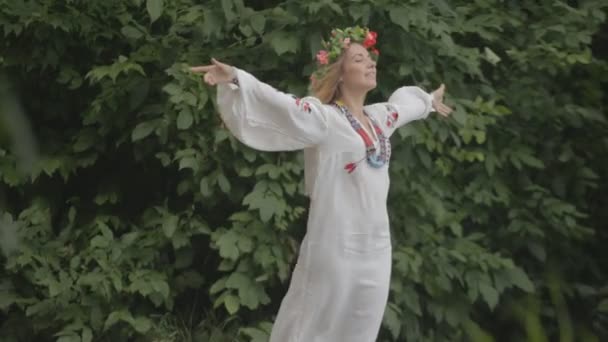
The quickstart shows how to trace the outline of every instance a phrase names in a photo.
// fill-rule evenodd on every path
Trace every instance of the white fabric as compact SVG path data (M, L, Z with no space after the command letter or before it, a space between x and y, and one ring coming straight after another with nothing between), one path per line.
M330 105L323 105L317 98L307 97L299 101L261 82L245 71L234 69L240 85L219 85L218 90L218 104L221 115L228 128L241 142L255 149L271 151L304 149L306 188L311 199L307 229L287 293L281 304L270 338L270 342L374 342L377 337L388 296L391 267L391 244L386 203L389 185L388 165L375 170L363 160L351 175L344 168L346 164L362 159L366 155L363 140L352 128L344 115ZM417 87L402 87L390 97L389 102L366 106L365 111L376 118L385 133L390 136L397 128L411 121L427 117L431 109L431 96ZM389 117L394 110L399 114L394 124L390 124Z

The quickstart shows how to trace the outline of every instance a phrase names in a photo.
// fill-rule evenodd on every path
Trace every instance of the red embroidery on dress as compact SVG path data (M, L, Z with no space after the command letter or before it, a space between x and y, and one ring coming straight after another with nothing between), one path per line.
M394 126L394 125L398 119L399 115L398 112L394 111L388 115L386 123L387 127L391 127Z
M350 163L348 164L343 168L348 171L349 174L352 173L352 171L353 173L357 166L357 163Z
M311 111L310 104L308 102L304 102L303 104L303 108L306 112L311 113Z
M309 103L305 101L302 101L302 99L293 95L292 96L295 101L296 106L300 107L302 104L302 108L301 109L309 113L313 112L312 111Z

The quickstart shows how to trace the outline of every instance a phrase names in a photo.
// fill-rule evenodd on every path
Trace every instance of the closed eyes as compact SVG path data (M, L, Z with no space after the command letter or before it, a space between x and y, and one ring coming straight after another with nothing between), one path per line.
M366 56L365 56L361 53L357 53L359 54L355 54L353 57L354 62L358 63L363 62ZM368 54L367 58L370 59L372 58Z

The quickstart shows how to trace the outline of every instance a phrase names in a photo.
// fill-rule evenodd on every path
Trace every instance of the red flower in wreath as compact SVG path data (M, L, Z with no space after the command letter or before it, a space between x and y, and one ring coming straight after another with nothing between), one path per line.
M376 43L377 33L373 31L369 31L366 36L365 41L364 39L363 45L366 49L367 48L374 46Z
M318 62L322 65L328 64L329 60L329 55L327 51L323 50L322 50L318 52L316 56Z

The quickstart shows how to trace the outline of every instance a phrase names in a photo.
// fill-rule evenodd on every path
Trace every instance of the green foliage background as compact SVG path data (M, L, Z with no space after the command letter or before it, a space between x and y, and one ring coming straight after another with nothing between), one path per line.
M302 194L303 171L300 153L260 153L241 145L222 127L216 111L214 91L187 71L187 65L207 63L212 56L248 71L280 89L304 96L322 35L334 27L366 25L379 32L379 88L370 95L370 102L383 100L399 85L416 84L429 90L445 81L456 112L447 120L436 117L404 127L393 139L392 186L389 201L393 232L394 262L390 299L379 341L599 341L608 338L608 253L603 247L607 237L608 128L605 91L608 77L606 1L477 1L327 0L299 1L187 0L0 0L0 65L5 75L0 86L0 249L0 335L3 341L266 341L305 229L307 200Z

